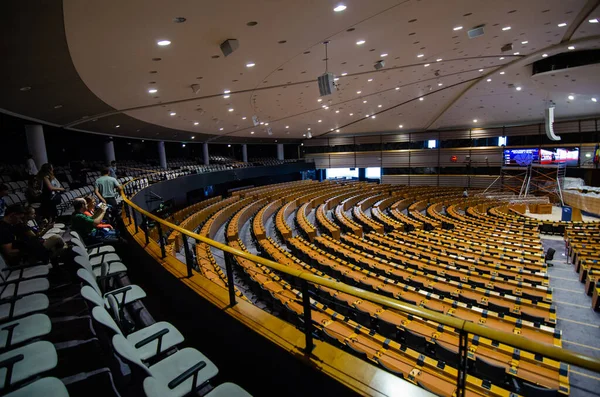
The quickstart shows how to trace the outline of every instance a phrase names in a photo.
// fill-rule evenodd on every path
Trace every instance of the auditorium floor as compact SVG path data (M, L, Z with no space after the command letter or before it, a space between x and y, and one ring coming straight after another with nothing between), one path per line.
M571 264L567 264L567 258L565 254L565 242L561 236L548 236L542 235L542 241L545 251L550 247L555 249L556 253L552 262L554 266L548 269L550 284L553 289L554 302L557 309L557 326L562 332L563 347L581 353L600 358L600 343L598 337L600 333L600 313L594 312L591 307L591 297L584 294L584 285L579 282L578 275ZM600 375L577 367L571 367L570 381L571 385L571 397L585 397L600 396L600 392L597 388L600 381Z

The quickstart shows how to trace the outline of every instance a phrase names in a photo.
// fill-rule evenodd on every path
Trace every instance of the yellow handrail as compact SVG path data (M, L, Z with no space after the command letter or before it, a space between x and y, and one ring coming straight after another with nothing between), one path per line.
M468 321L429 310L421 307L400 302L396 300L339 282L315 275L309 272L290 268L270 260L242 251L192 232L162 219L139 207L127 198L122 189L121 194L125 203L143 215L167 227L218 249L260 264L283 273L305 280L311 283L331 288L373 302L432 321L477 335L508 345L555 360L600 373L600 360L593 357L533 340L520 336L497 330Z

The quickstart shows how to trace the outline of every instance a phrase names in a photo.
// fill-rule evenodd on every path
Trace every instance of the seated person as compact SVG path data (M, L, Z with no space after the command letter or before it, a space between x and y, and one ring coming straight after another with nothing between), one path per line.
M9 193L9 189L7 185L4 184L0 184L0 219L4 218L4 214L6 209L6 203L4 199Z
M84 211L84 215L94 218L93 217L96 210L96 201L94 197L89 195L84 197L84 199L86 202L86 210ZM100 228L113 229L112 225L111 225L107 223L100 223L95 227Z
M119 241L117 233L113 230L103 229L98 229L97 226L101 223L107 208L106 204L101 205L94 213L93 216L88 216L84 213L87 208L87 204L84 198L76 198L73 202L74 212L71 218L71 229L79 233L86 243L112 242Z
M25 208L25 223L29 231L35 236L39 236L47 224L46 220L40 225L37 221L35 208L29 206Z

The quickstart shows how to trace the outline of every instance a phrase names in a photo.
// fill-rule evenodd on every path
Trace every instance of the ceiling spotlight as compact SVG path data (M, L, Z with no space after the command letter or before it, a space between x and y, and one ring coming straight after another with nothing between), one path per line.
M383 53L379 56L382 57L386 57L389 55L387 53Z
M491 82L492 80L493 79L489 78L488 77L487 82Z
M567 26L567 23L560 23L556 26L560 27L564 27Z
M327 106L323 106L324 109L327 110L330 108Z
M443 83L439 82L438 85L439 86L443 86Z
M339 12L343 11L347 8L344 4L340 4L338 5L333 9L335 12Z
M431 65L428 63L423 65L425 66L423 67L428 67Z
M232 147L231 146L231 144L228 144L228 148Z
M587 22L592 23L599 23L599 22L598 18L593 18L595 19L591 19Z
M158 90L153 88L151 89L150 90L149 88L148 93L152 94L157 93Z
M322 99L320 98L316 101L318 102L322 102Z
M229 112L233 112L235 110L233 108L229 108L228 110Z
M289 129L289 126L285 126L286 129Z
M349 116L353 116L353 113L349 113Z
M498 74L503 75L506 73L503 71Z
M574 50L575 48L575 46L570 46L569 45L568 50Z
M194 122L193 124L197 126L198 124L199 126L199 122Z
M528 41L522 41L521 44L523 45L528 44Z
M504 60L505 58L504 57L500 57L499 60Z
M357 45L361 45L365 44L366 41L364 40L360 40L356 42Z
M572 95L569 95L568 98L569 100L573 100L576 98Z
M420 96L419 101L423 101L424 99L425 98L421 97Z
M345 72L344 72L340 75L343 76L345 76L349 73Z
M436 62L441 62L442 60L442 58L438 58L437 60L436 58Z
M268 122L263 125L267 126L269 125L269 124Z
M473 123L477 123L479 121L477 119L473 119Z
M520 55L520 52L516 52L512 54L514 55L517 56L515 55Z
M597 99L594 97L591 98L592 102L597 102Z
M224 94L229 94L230 92L230 90L224 90Z
M175 116L176 114L176 112L170 112L170 114L169 112L170 116Z
M63 105L59 104L54 106L55 109L59 109L63 107Z
M507 31L511 29L511 27L509 26L504 27L502 29L503 31Z
M461 26L457 26L452 29L455 31L457 31L463 29L463 27Z
M381 103L379 106L378 104L378 108L381 108L382 107Z
M548 57L548 54L544 53L545 54L542 54L543 59L544 58Z
M338 129L334 130L337 132L340 132L340 130Z
M250 134L254 134L254 131L251 131Z
M260 122L260 125L264 125L264 122Z
M357 91L357 94L361 94L361 91Z
M376 118L376 115L372 115L371 118L374 119Z
M339 81L339 79L340 78L336 77L335 76L334 81Z
M167 46L171 44L171 41L167 40L162 40L157 42L157 45L162 46Z
M521 91L522 89L522 87L518 86L516 88L517 91Z
M241 118L243 119L241 120L245 120L248 118L245 116Z
M231 96L229 95L224 95L223 98L225 99L227 99Z
M368 79L368 82L372 82L373 81L372 77L371 79Z
M367 100L364 100L363 103L367 103Z
M339 113L341 111L337 110L336 109L335 113Z
M321 123L322 121L323 120L318 120L318 123Z
M369 115L364 116L367 118L368 118L371 116Z
M182 147L186 147L186 144L184 143L183 142Z
M249 63L247 63L246 66L247 68L251 68L255 66L255 63L251 62Z
M419 58L424 57L424 54L418 54L417 57Z
M396 87L395 90L400 90L400 87Z
M482 72L484 71L484 69L480 69L477 71Z
M403 128L403 125L402 124L397 127L399 128Z
M306 134L303 134L303 137L306 137Z
M218 129L220 130L218 131L222 131L225 129L222 127Z
M191 136L191 139L195 139L195 136Z
M23 86L25 87L21 87L20 90L20 91L24 91L23 92L31 90L31 87L29 86Z
M115 125L115 128L120 128L120 125Z

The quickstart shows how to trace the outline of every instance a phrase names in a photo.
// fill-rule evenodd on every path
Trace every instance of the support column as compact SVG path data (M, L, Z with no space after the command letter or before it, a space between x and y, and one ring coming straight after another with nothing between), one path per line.
M26 136L29 153L32 155L36 165L39 170L43 164L48 163L44 134L42 125L25 125Z
M283 144L277 144L277 159L280 160L284 160L284 148Z
M113 139L111 138L106 141L105 142L105 161L108 166L111 162L116 160L115 154L114 143Z
M209 160L209 156L208 143L203 143L203 155L204 165L208 165L210 164Z
M159 163L161 167L161 168L166 169L167 167L166 154L165 145L164 141L159 141L158 143L158 147Z
M247 148L247 144L243 144L242 147L242 158L243 162L247 163L248 161Z

